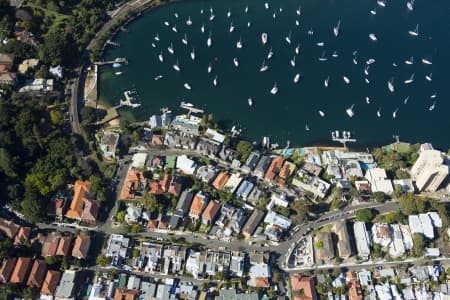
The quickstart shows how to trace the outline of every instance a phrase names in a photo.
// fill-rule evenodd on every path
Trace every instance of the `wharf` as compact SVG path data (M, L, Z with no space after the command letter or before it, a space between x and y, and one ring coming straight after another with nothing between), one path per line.
M98 61L93 64L101 66L103 65L107 65L111 64L118 63L128 64L128 60L125 58L116 58L115 60L107 61Z

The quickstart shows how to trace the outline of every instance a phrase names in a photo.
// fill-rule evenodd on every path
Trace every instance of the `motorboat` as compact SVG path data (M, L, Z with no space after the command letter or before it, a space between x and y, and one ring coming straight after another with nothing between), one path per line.
M251 22L247 22L247 27L250 28L251 26Z
M329 58L325 57L325 51L323 51L321 57L320 56L318 60L321 61L327 61L328 59Z
M231 12L229 9L227 12L227 18L230 18L231 16Z
M241 37L238 42L236 44L236 48L241 49L243 46L241 39Z
M346 84L350 84L350 79L348 77L344 76L342 77L343 79Z
M318 112L321 117L325 117L325 113L321 110L318 111Z
M191 90L191 86L187 83L184 83L184 88L188 90Z
M267 3L264 3L264 6L267 11L269 8L269 3L265 2Z
M358 63L356 59L356 57L352 57L354 58L352 60L355 65L359 64Z
M296 11L296 13L299 17L301 14L301 7L300 5Z
M295 49L295 54L298 55L299 55L300 51L300 44L298 44Z
M178 20L179 16L177 12L176 11L174 14L175 18L177 18Z
M248 104L250 107L253 106L253 102L252 98L248 98Z
M366 84L370 84L370 82L368 78L365 78L365 80Z
M187 22L186 20L186 25L189 26L190 26L192 25L192 21L190 16L189 15Z
M414 6L414 0L409 0L411 1L407 1L406 5L408 10L411 11L413 10Z
M208 73L211 73L212 71L212 67L211 62L208 66L208 70L207 68Z
M172 54L173 56L174 52L173 46L171 43L170 46L167 48L168 52Z
M395 109L392 114L392 118L393 116L394 120L397 116L398 109Z
M392 66L394 67L398 67L397 66L396 62L392 62Z
M417 24L414 30L410 30L408 31L409 35L413 36L417 36L419 35L418 28L419 25Z
M381 109L380 107L377 111L377 117L379 117L380 119L381 115Z
M324 42L318 42L315 44L319 47L323 47L324 46Z
M165 21L164 24L166 26L170 26L169 22L167 21Z
M209 18L209 22L210 20L211 22L215 19L215 15L213 14L211 14Z
M240 66L239 65L238 59L235 57L234 59L233 57L233 62L235 66L236 67Z
M436 101L434 101L434 103L429 107L429 111L435 110L434 109L436 105Z
M118 71L114 73L114 74L118 76L121 75L122 75L122 71Z
M432 99L435 99L437 97L437 93L435 93L429 97Z
M409 59L405 60L405 64L412 65L414 62L414 58L412 55Z
M160 54L158 56L159 61L162 62L164 61L164 58L162 52L160 52Z
M217 86L218 82L218 77L217 74L213 80L213 85L216 86Z
M272 47L269 51L268 56L267 54L267 59L271 59L272 58L274 53L273 54Z
M278 93L278 89L277 84L276 82L270 91L271 94L274 95Z
M353 104L348 108L347 107L346 111L347 114L350 118L354 116L354 110L353 112L354 104Z
M193 48L190 54L192 60L195 60L195 49Z
M392 77L388 82L387 84L388 88L391 93L395 91L394 82L394 78Z
M370 66L366 66L366 68L364 69L364 73L367 77L369 74L369 70Z
M288 36L285 37L286 42L289 44L291 44L291 33L292 35L291 30L288 35Z
M367 95L365 98L367 104L370 104L370 99Z
M366 63L367 65L371 65L371 64L375 63L375 59L371 58L367 60Z
M176 64L173 65L173 69L179 72L181 71L180 66L179 68L178 59L176 63Z
M277 15L276 15L275 11L272 16L273 18L274 19L275 19Z
M266 44L268 40L268 37L267 32L266 34L265 32L261 34L261 39L264 46Z
M202 24L201 29L201 33L204 33L205 32L205 28L204 24Z
M414 80L414 72L410 77L411 78L409 78L403 82L406 84L409 84L413 82Z
M157 81L163 78L163 75L159 75L155 77L154 80Z
M327 88L329 84L330 77L329 76L324 80L324 84L325 88Z
M294 83L298 83L300 79L301 76L298 72L294 77L293 81Z
M156 44L155 43L151 43L151 46L154 48L156 48Z
M245 8L244 12L247 13L248 13L248 4Z
M384 0L378 0L377 3L379 6L384 8L385 6L386 8L386 1Z
M232 33L235 29L235 28L232 22L230 23L229 32Z
M432 65L432 61L425 58L423 58L422 61L423 64Z
M373 41L377 41L378 40L375 34L374 33L370 33L369 36L369 38Z
M181 40L184 45L187 45L188 43L186 32Z
M337 58L339 55L337 51L338 50L335 50L332 55L333 58Z
M182 101L180 104L181 104L181 106L192 108L195 106L191 103Z
M267 71L269 67L268 68L268 64L267 66L264 60L260 69L260 72L264 72Z
M313 29L311 26L310 28L307 33L307 34L312 36L314 33Z
M305 126L305 130L308 131L311 129L309 127L307 123Z
M160 41L160 39L159 34L156 34L154 38L155 41Z
M210 47L212 46L212 41L211 34L210 32L207 40L207 46Z
M299 20L295 20L295 24L297 27L301 25L300 24Z
M294 56L290 61L291 66L294 67L295 67L296 63L296 57Z
M427 75L425 75L425 79L430 82L432 81L432 73L431 73Z
M376 9L375 7L372 11L371 9L370 12L372 15L376 15L377 14Z
M172 28L172 31L176 33L179 31L177 29L176 26L175 24Z
M336 36L334 37L338 37L339 33L340 25L340 19L335 27L333 27L333 34Z

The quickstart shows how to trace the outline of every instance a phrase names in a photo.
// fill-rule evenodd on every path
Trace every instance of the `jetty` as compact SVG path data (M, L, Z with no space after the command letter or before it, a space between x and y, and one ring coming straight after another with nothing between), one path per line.
M204 110L197 108L196 108L193 106L188 104L182 103L180 104L180 108L182 108L190 111L189 112L188 114L195 113L203 114L204 112Z
M93 64L98 65L100 65L98 66L113 64L115 63L128 64L128 60L125 58L116 58L116 59L109 61L98 61Z
M107 40L106 43L106 45L110 45L116 47L120 47L120 43L111 41L112 40Z
M350 132L344 131L342 131L341 137L338 130L335 131L332 131L331 136L332 134L332 141L342 143L344 148L347 148L347 145L345 145L349 142L354 142L358 141L354 138L351 138Z
M115 106L112 108L116 110L124 106L128 106L132 108L136 108L142 105L139 103L132 103L133 99L134 100L136 99L131 95L131 91L126 91L124 92L125 100L120 100L120 104L116 106Z

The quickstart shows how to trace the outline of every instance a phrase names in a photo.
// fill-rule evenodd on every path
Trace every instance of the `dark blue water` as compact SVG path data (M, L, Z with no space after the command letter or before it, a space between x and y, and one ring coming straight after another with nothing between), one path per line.
M236 124L244 128L244 135L254 141L266 135L283 145L288 138L292 144L305 146L320 143L330 143L330 130L348 130L358 139L357 146L376 145L392 141L393 134L399 135L400 139L413 142L428 141L442 148L450 147L447 131L450 127L449 116L449 72L450 2L443 0L416 0L413 12L407 10L405 1L390 0L385 8L380 8L374 0L306 1L268 1L271 9L265 10L263 1L191 1L170 5L150 12L130 25L128 33L121 33L115 38L122 46L107 51L106 58L127 57L129 64L121 69L123 76L114 75L115 69L103 67L100 82L100 99L106 103L117 104L124 90L135 89L143 106L134 110L125 109L120 112L139 120L145 120L162 107L176 108L183 99L200 107L228 126ZM377 61L369 68L368 85L365 81L364 68L369 57ZM289 64L295 54L294 49L300 43L295 69ZM387 81L394 76L395 93L391 93L387 87ZM354 103L355 116L350 119L344 111ZM261 41L261 32L268 32L270 42L264 46ZM407 33L419 23L419 37L413 37ZM340 33L337 39L331 29L341 20ZM268 62L269 71L258 72L264 59ZM278 95L271 95L270 90L276 81L279 89ZM207 48L206 41L210 31L212 35L213 47ZM303 77L298 84L292 83L296 73L302 73ZM403 82L414 73L415 81L407 86ZM324 51L329 60L321 63L318 59ZM379 37L377 43L369 40L369 32ZM178 61L182 72L176 72L171 66ZM275 54L269 62L266 57L270 47ZM167 48L172 42L176 55L169 54ZM414 55L414 65L408 65L403 62ZM292 44L288 44L284 39L291 30ZM242 37L243 49L236 49L236 42ZM181 39L186 32L189 46L182 44ZM240 65L237 69L233 64L233 57L239 58ZM431 60L432 66L421 63L422 57ZM159 63L158 54L162 51L165 59L164 63ZM424 75L432 73L433 82L426 81ZM330 76L329 88L324 88L324 79ZM347 86L342 79L345 74L352 83ZM193 19L192 27L185 24L189 15ZM192 61L189 54L195 48L196 60ZM209 22L211 6L216 20ZM247 100L251 96L255 105L249 108ZM213 65L213 73L207 74L208 63ZM211 81L218 75L218 86L214 87ZM192 87L191 91L186 90L183 85L187 81ZM237 29L229 34L230 21ZM339 54L338 59L330 56L336 49ZM437 104L432 112L428 110L435 100ZM324 119L319 116L318 109L326 113ZM173 23L178 28L178 34L171 30ZM164 75L162 80L154 81L156 75ZM358 64L351 62L355 51ZM199 29L203 23L206 29L203 35ZM372 16L369 11L375 8L378 14ZM301 17L295 13L301 4ZM306 34L312 26L315 35ZM160 39L158 43L153 38L158 32ZM317 47L317 42L324 42L324 47ZM410 97L406 106L403 102L406 96ZM365 97L370 97L371 103L367 105ZM381 108L381 119L375 114ZM249 8L248 14L243 13L247 4ZM164 21L171 22L169 27L164 26ZM397 118L391 117L397 108ZM227 19L228 9L233 15ZM174 15L175 11L180 15L178 20ZM295 20L299 20L300 26L295 26ZM311 131L304 130L307 123ZM429 99L436 92L436 99Z

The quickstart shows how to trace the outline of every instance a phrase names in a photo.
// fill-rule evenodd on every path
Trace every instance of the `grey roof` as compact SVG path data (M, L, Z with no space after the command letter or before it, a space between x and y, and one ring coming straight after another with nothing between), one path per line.
M143 282L141 284L141 288L140 290L141 292L139 296L139 300L146 300L150 298L148 297L154 297L157 285L155 284L157 283Z
M247 234L249 235L253 235L253 234L261 221L263 218L265 213L262 211L256 208L255 208L253 212L249 218L247 222L244 226L242 231Z
M234 289L221 289L220 292L219 296L215 296L215 300L231 300L229 299L238 300L259 300L260 298L258 294L256 293L251 293L247 294L239 293Z
M256 167L261 156L262 155L258 152L260 151L255 151L251 152L245 163L244 168L249 169L247 170L252 170Z
M192 200L193 200L194 194L192 190L186 190L184 191L183 191L177 204L176 209L174 215L179 217L182 218L186 215L190 208Z
M259 161L255 169L255 173L256 175L261 177L264 176L264 175L268 168L271 162L271 161L270 157L266 156L263 156Z
M173 119L172 125L175 129L179 130L184 133L191 134L198 136L200 134L199 131L199 125L191 123L185 122L180 121L179 119L175 119L174 121Z
M251 192L254 187L254 183L253 183L248 180L244 180L239 187L236 192L236 197L241 198L244 200L246 200L248 196Z
M76 275L76 271L70 270L66 270L63 274L60 281L55 293L55 296L61 298L70 298L72 297L75 285Z
M169 227L172 228L177 228L179 226L180 220L181 218L177 216L173 215L170 219L169 223ZM176 211L175 212L176 214Z

